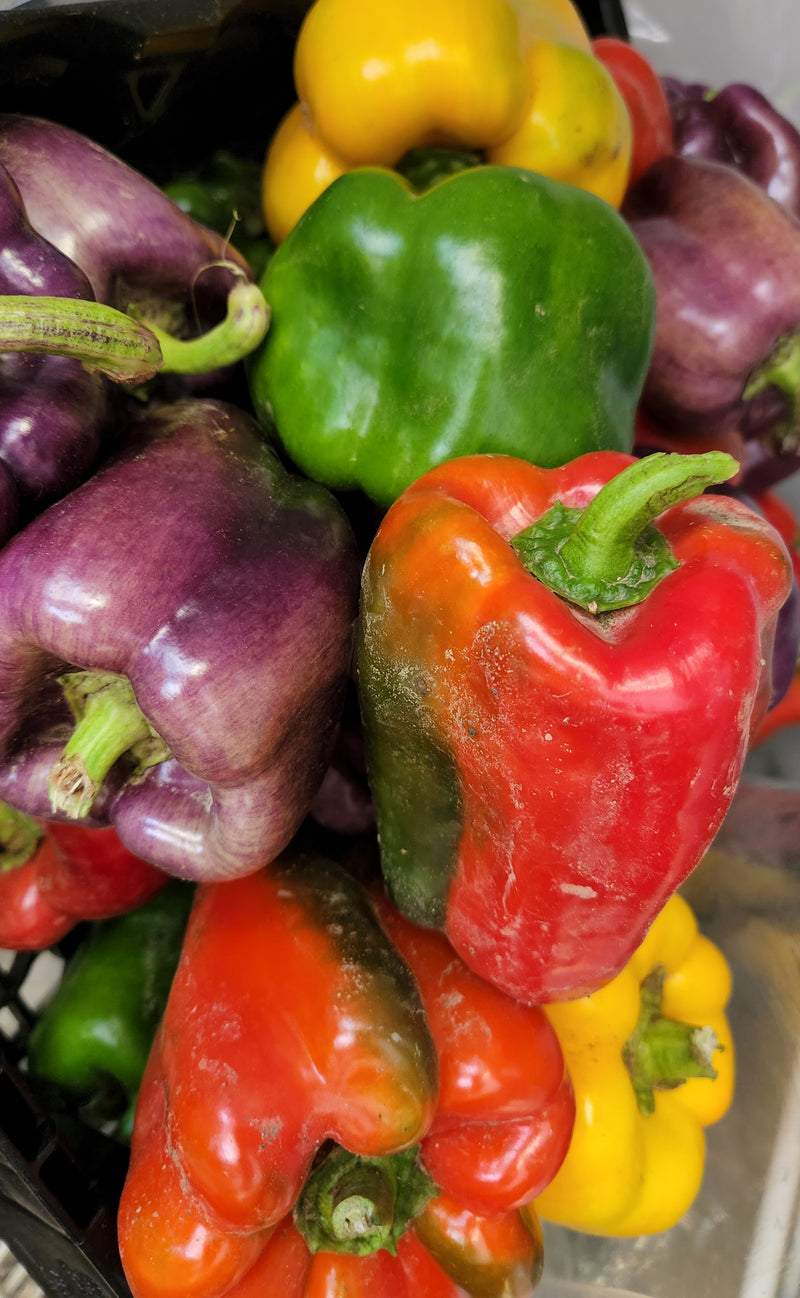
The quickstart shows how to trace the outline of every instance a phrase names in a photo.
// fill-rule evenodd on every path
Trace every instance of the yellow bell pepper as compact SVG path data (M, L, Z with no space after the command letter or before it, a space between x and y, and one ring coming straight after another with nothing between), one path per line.
M609 72L592 52L589 35L572 0L324 0L315 0L301 27L295 51L294 76L299 101L281 122L267 153L263 175L263 207L267 226L274 240L280 241L324 188L345 171L361 165L395 166L411 149L446 145L480 151L487 162L520 166L584 188L619 206L624 195L630 166L631 128L627 108Z
M720 950L700 932L688 902L676 893L660 913L641 946L618 976L601 990L579 1000L544 1007L557 1032L576 1094L576 1122L569 1150L558 1174L533 1206L541 1219L597 1235L626 1236L649 1234L669 1229L685 1214L700 1188L705 1160L705 1127L719 1119L731 1104L734 1084L734 1047L725 1011L731 988L730 970ZM647 1039L679 1052L677 1059L650 1060L652 1073L673 1080L666 1090L648 1081ZM637 1063L626 1064L641 1037L642 1044ZM696 1070L714 1075L694 1075L677 1084L674 1078ZM687 1043L699 1058L680 1056ZM640 1096L634 1087L633 1076L639 1076ZM647 1025L655 1004L655 1019Z

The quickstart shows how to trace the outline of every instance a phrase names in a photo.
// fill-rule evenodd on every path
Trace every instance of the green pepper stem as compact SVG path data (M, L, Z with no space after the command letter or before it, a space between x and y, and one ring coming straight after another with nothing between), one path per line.
M725 452L712 451L694 455L658 453L637 460L606 483L584 509L571 509L558 502L535 523L512 539L512 544L529 571L558 594L592 613L627 607L643 599L677 564L664 537L651 523L669 507L698 495L707 487L731 479L740 469L736 460Z
M780 452L785 454L796 453L800 444L800 333L781 338L766 359L751 373L743 393L744 400L749 400L770 387L776 388L784 397L786 404L786 415L777 428L772 430L769 437L778 444Z
M712 1062L714 1052L722 1047L713 1029L706 1026L696 1026L665 1017L661 1012L665 969L659 965L641 984L640 1014L634 1031L623 1049L623 1057L629 1072L639 1108L646 1116L653 1113L655 1105L654 1091L661 1089L673 1089L692 1077L716 1078L717 1074Z
M33 856L43 836L43 832L39 824L30 817L0 801L0 873L21 866Z
M168 756L168 750L142 713L135 699L132 688L126 677L107 672L73 672L59 679L76 719L76 726L60 757L49 773L49 791L52 811L78 820L88 814L109 770L123 754L130 753L142 769Z
M261 290L255 283L243 279L235 284L228 296L226 316L219 324L197 338L185 340L176 338L152 322L149 326L158 341L163 358L162 372L188 375L205 373L234 364L248 356L262 341L269 327L270 310ZM132 315L139 317L137 308L132 305L129 309Z
M155 334L146 325L111 307L91 300L27 295L0 295L0 352L20 352L66 356L80 361L89 372L100 371L112 380L125 383L144 382L159 371L163 359Z
M384 1157L366 1158L334 1146L307 1180L294 1211L295 1222L311 1251L347 1252L364 1257L382 1248L395 1253L398 1240L437 1190L421 1166L415 1149Z

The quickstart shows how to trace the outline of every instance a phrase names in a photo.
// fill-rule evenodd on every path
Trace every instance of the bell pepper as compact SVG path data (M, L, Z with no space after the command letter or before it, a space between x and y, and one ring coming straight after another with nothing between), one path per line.
M121 1204L120 1237L127 1276L136 1298L194 1291L202 1276L189 1272L188 1243L216 1222L234 1236L221 1245L218 1231L207 1244L203 1298L281 1292L284 1265L291 1266L284 1293L305 1294L323 1273L327 1284L352 1285L346 1292L408 1292L421 1265L433 1294L528 1295L541 1272L541 1236L534 1213L525 1229L516 1211L546 1187L566 1156L574 1121L574 1097L556 1036L542 1009L513 1001L471 973L440 934L410 924L376 889L368 893L328 861L294 856L234 885L206 885L193 918L150 1071L159 1099L144 1098L136 1120L132 1168ZM396 1041L396 1058L413 1090L430 1101L413 1140L391 1151L367 1148L368 1124L312 1164L309 1151L325 1134L320 1124L341 1110L352 1085L362 1088L361 1106L374 1104L362 1057L347 1062L357 1040L360 1055L379 1032ZM335 944L343 932L351 949L368 953L355 963L380 968L376 953L387 948L419 998L420 1019L414 1034L430 1032L437 1072L413 1077L403 1057L409 1027L387 1021L386 982L367 1023L343 990ZM339 1046L334 1070L332 1048L311 1037L310 1023L333 1021L332 1002L357 1025ZM246 1011L263 1046L254 1059L252 1029L229 1044L216 1023L237 1022ZM240 955L241 974L234 980L219 971L232 944ZM163 1223L161 1206L176 1195L181 1224L176 1247L172 1209ZM233 1114L226 1093L236 1077L242 1117ZM309 944L327 915L326 946ZM242 1164L223 1166L226 1147L238 1149ZM399 1112L397 1101L384 1100L383 1123ZM252 971L247 1011L236 1008ZM400 985L399 1012L409 1003L408 986ZM270 1115L270 1141L263 1137L262 1113ZM285 1213L276 1223L280 1192ZM338 920L329 913L335 898Z
M227 239L192 219L154 183L82 134L59 124L20 114L0 114L0 162L17 187L29 221L35 230L78 268L96 303L142 319L161 341L165 369L217 379L228 365L246 355L267 327L268 315L248 264ZM6 348L8 329L0 312L0 346ZM226 348L221 351L216 334L225 325ZM55 297L64 296L64 290L50 290Z
M215 1298L229 1289L259 1255L269 1233L294 1206L320 1149L332 1139L354 1154L377 1158L413 1148L430 1127L436 1102L438 1075L436 1052L414 978L378 922L363 886L331 861L295 850L245 879L200 886L136 1117L131 1163L120 1206L119 1233L123 1264L134 1295Z
M40 1084L46 1083L52 1106L57 1107L54 1094L62 1091L82 1106L82 1116L96 1125L115 1121L117 1138L129 1141L137 1094L155 1034L167 1000L193 898L193 886L178 880L169 880L164 889L137 908L117 918L95 923L64 969L62 980L32 1028L28 1049L28 1071Z
M796 217L800 217L800 130L780 112L759 89L743 83L732 83L716 89L702 83L689 83L668 75L662 79L671 118L676 152L682 156L705 158L732 166L754 181Z
M328 762L349 671L360 567L347 517L323 487L289 475L263 440L253 418L227 403L198 398L147 407L134 417L117 451L89 481L38 517L0 552L0 736L0 797L31 815L113 824L128 849L174 875L223 878L257 869L287 844L305 817Z
M656 286L657 304L655 342L642 397L643 409L669 434L710 435L736 430L761 445L776 460L786 456L788 471L796 469L800 444L800 380L797 373L800 350L800 228L796 219L746 176L724 163L674 155L654 163L627 195L623 211L650 264Z
M571 999L594 991L620 972L664 903L703 856L730 805L750 741L768 706L775 623L793 583L785 544L771 525L739 501L696 492L734 475L738 464L724 453L633 457L599 451L551 471L505 456L467 456L433 470L401 495L378 529L364 569L357 662L370 780L376 807L381 862L390 893L402 912L423 925L442 928L467 965L515 998L532 1003Z
M652 64L637 48L619 37L607 35L595 38L592 42L592 51L610 72L626 104L631 119L632 147L628 183L629 188L653 162L674 152L673 128L669 101L662 81Z
M263 179L263 203L267 228L279 243L328 184L351 168L367 165L396 166L410 149L440 143L480 150L486 162L522 167L586 189L614 205L621 203L627 181L631 142L629 115L612 77L592 53L589 36L577 8L568 0L396 0L377 7L362 0L316 0L305 16L295 48L294 77L298 100L279 126L266 156Z
M602 990L573 1002L544 1007L562 1045L576 1091L577 1115L571 1146L562 1167L534 1205L542 1219L599 1235L630 1236L665 1231L677 1223L693 1202L701 1185L705 1158L705 1128L723 1116L732 1101L735 1072L734 1046L725 1011L731 988L730 971L721 950L700 932L689 904L678 893L669 900L625 968Z
M584 191L516 168L486 167L458 172L419 196L395 174L378 168L349 172L328 189L274 254L261 285L272 312L269 332L249 364L251 395L259 417L273 420L288 455L310 476L335 488L359 488L383 507L434 464L467 452L503 451L546 465L562 464L585 450L632 448L634 413L649 362L655 306L650 273L625 223L611 207Z
M166 874L127 851L113 828L97 829L54 822L38 822L0 803L0 948L14 950L40 950L57 943L82 920L104 920L137 907L167 884Z
M2 493L0 497L0 545L11 535L25 515L76 485L88 473L96 457L109 410L109 387L100 374L87 372L77 360L59 356L22 355L3 351L0 355L0 464L2 468ZM8 171L0 164L0 234L6 253L0 266L0 294L55 295L77 300L93 300L92 288L85 274L74 262L32 227L18 189Z

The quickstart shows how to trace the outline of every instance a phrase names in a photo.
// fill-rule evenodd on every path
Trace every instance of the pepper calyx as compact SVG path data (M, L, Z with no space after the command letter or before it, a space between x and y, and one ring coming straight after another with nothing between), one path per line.
M75 671L66 674L58 679L77 723L61 755L50 771L49 786L51 807L54 813L62 813L74 819L80 819L88 814L109 770L123 754L129 754L136 774L168 757L169 749L141 712L128 679L115 673L98 671Z
M35 853L43 837L43 831L39 823L29 816L0 801L0 874L14 869L25 864Z
M694 455L660 452L635 461L606 483L585 508L569 508L559 501L510 541L513 548L528 571L557 594L593 614L624 608L641 602L677 564L665 537L652 523L665 509L699 495L706 487L731 479L740 469L736 460L725 452L712 451Z
M294 1221L311 1252L325 1251L367 1256L382 1248L394 1254L399 1240L412 1221L439 1191L420 1164L417 1148L382 1157L361 1157L336 1145L310 1174L294 1209Z
M743 392L743 399L747 401L755 397L769 388L776 388L785 401L785 415L770 431L770 440L781 454L796 454L800 448L800 333L781 337L766 358L750 374Z
M647 1117L655 1111L655 1090L675 1089L691 1077L716 1078L717 1074L712 1062L714 1053L724 1048L710 1026L694 1026L662 1015L663 989L666 972L663 966L658 966L642 981L639 1018L632 1034L623 1048L623 1058L630 1075L639 1110Z

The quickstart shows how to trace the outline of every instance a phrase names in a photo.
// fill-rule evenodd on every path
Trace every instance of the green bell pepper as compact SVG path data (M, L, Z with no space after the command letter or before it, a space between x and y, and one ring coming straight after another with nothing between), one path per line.
M119 1118L115 1136L129 1141L137 1093L153 1038L166 1005L194 895L194 885L175 879L145 904L117 918L92 925L85 940L66 965L61 982L32 1029L27 1059L30 1075L51 1087L65 1091L78 1100L94 1123Z
M457 172L418 195L404 177L377 167L346 172L321 194L276 251L260 283L271 310L271 329L249 364L251 398L260 419L274 425L288 455L305 473L335 489L359 488L381 506L388 506L408 484L441 461L472 452L504 452L550 468L594 449L631 450L635 409L646 372L654 336L655 294L649 266L625 221L608 203L585 191L515 167L487 166Z

